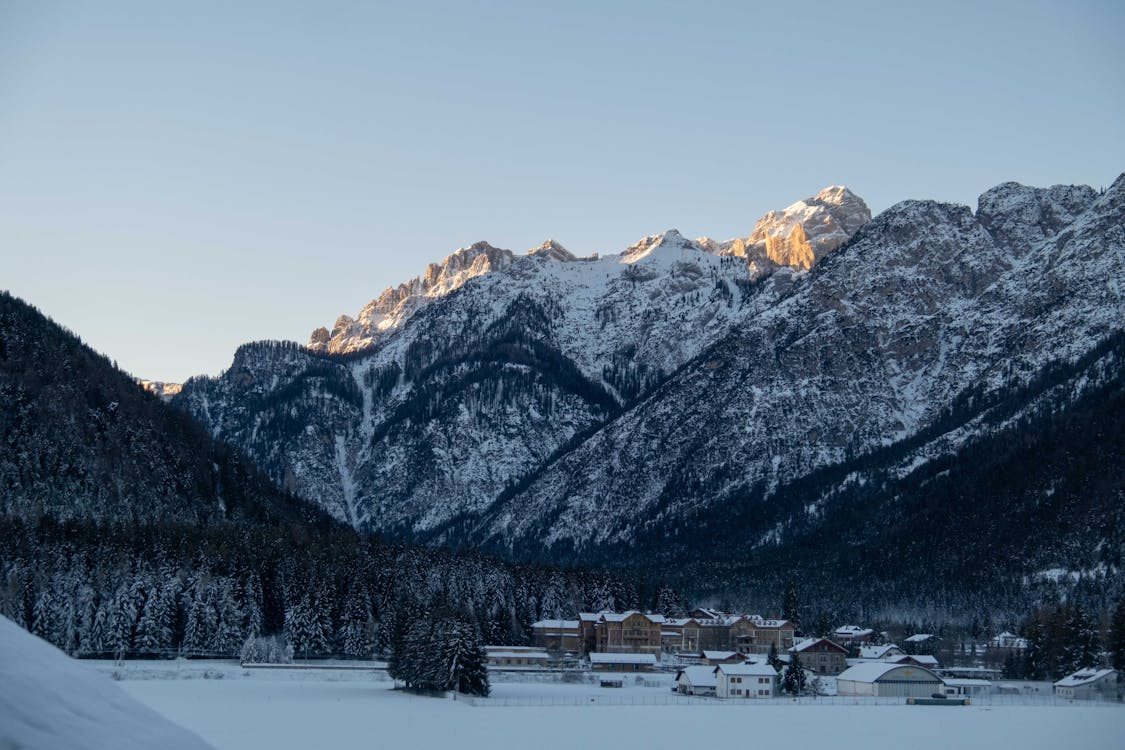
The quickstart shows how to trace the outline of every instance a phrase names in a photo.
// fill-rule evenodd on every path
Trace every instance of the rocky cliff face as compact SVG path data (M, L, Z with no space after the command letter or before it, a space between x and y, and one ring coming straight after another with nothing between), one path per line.
M828 470L877 454L888 476L905 475L1050 402L1062 408L1102 382L1114 365L1097 365L1032 389L1054 365L1082 360L1122 330L1125 308L1119 282L1125 250L1125 178L1102 195L1087 188L1001 185L982 195L977 209L928 201L901 202L869 222L867 208L845 188L833 188L764 218L744 241L688 240L674 230L645 238L619 255L581 259L550 242L523 257L483 246L389 293L311 347L256 345L244 347L223 377L190 380L177 400L220 435L251 452L278 482L315 500L354 525L408 537L484 546L518 556L587 560L657 548L689 526L707 527L738 509L742 551L780 543L795 525L813 525L829 499L816 492L795 506L788 488ZM840 481L867 481L851 470Z
M830 252L844 243L872 217L869 209L861 199L845 187L832 186L823 190L814 197L799 201L780 211L771 211L759 220L749 237L721 243L717 248L720 254L746 258L752 274L757 279L783 267L808 269Z
M389 288L365 306L355 319L343 314L338 318L331 331L323 327L317 329L311 334L308 348L313 351L333 353L348 353L368 348L375 344L386 331L394 329L428 301L449 294L471 279L509 266L514 258L511 251L496 248L485 242L479 242L468 247L457 250L440 263L429 263L424 274L398 286Z
M177 400L222 435L251 451L283 487L315 499L336 516L356 525L416 535L483 511L502 490L535 470L566 445L635 400L732 328L757 290L744 259L717 254L713 249L670 230L643 239L617 256L578 258L552 240L521 257L482 243L460 250L416 279L385 292L354 319L343 315L333 331L318 330L307 348L256 343L239 349L231 368L218 379L192 379Z
M619 545L626 547L710 506L719 514L726 498L768 494L813 471L923 435L900 461L907 468L947 452L978 431L988 394L1030 383L1049 363L1073 361L1122 330L1125 308L1119 283L1125 251L1125 179L1119 179L1110 191L1097 199L1089 188L1036 190L1003 185L981 196L978 217L966 207L922 201L899 203L863 227L845 248L796 281L776 275L749 302L738 326L635 406L614 419L491 508L480 532L495 545L520 548L528 538L576 551ZM783 520L759 526L749 545L776 543ZM982 405L965 409L958 421L932 429L970 392ZM1082 381L1051 395L1064 403L1082 392Z

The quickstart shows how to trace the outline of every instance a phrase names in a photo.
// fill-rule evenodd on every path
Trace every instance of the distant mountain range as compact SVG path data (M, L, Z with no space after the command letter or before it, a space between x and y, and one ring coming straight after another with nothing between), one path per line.
M244 345L219 378L193 378L172 401L204 421L211 433L244 449L275 482L354 526L412 540L481 547L521 559L651 565L711 592L776 587L779 577L851 559L851 575L838 568L823 581L828 590L867 570L888 594L880 602L908 600L920 560L960 560L937 585L959 590L953 571L988 571L960 587L980 592L1003 585L1015 601L1041 581L1120 581L1122 473L1116 465L1087 470L1082 504L1064 503L1051 477L1070 476L1077 462L1048 445L1052 429L1069 440L1087 440L1100 411L1120 403L1125 255L1125 175L1101 194L1088 187L1033 188L1007 182L982 194L977 209L929 201L903 201L873 219L862 200L838 186L762 218L747 237L721 242L686 239L673 229L644 239L617 255L577 258L553 240L521 257L482 242L458 251L416 279L388 290L359 312L313 332L308 346L271 342ZM974 543L961 550L933 548L952 523L957 493L974 500L961 511L975 523L1020 509L1054 527L1007 528L1002 561ZM987 490L989 477L962 473L978 454L998 471L1012 471L1038 450L1053 471L1016 471L1011 498ZM858 549L879 559L886 544L898 545L902 558L877 569L854 557ZM1025 454L1000 456L1003 445L1024 445ZM1041 509L1032 512L1026 492L1039 492ZM964 486L948 486L952 474L966 477Z

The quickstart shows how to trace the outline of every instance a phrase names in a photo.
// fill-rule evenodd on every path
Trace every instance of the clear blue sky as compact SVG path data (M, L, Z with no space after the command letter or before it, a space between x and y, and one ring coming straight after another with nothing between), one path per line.
M689 236L747 235L758 216L835 183L848 184L878 212L900 199L929 197L975 205L976 195L998 182L1109 184L1125 167L1125 4L1119 2L893 3L836 2L406 3L59 2L0 0L0 286L36 305L138 376L170 380L224 369L238 343L263 338L299 339L457 248L480 239L521 252L552 236L578 253L618 251L643 235L675 226Z

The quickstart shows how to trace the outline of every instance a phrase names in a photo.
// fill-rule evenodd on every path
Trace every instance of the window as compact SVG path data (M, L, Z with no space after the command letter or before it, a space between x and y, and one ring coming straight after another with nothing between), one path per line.
M758 693L761 696L768 696L770 695L770 691L766 690L759 690Z

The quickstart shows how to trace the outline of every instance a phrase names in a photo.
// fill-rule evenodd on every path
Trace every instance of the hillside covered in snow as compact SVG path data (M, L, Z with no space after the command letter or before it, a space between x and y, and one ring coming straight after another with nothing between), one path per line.
M193 733L175 724L126 693L108 677L73 659L0 615L0 747L24 750L57 750L61 748L113 748L117 750L207 750L210 746Z
M739 530L716 555L746 560L798 542L840 509L834 503L849 486L894 483L958 458L985 439L1020 434L1020 426L1118 392L1124 305L1120 286L1125 252L1125 176L1101 194L1088 187L1034 188L1007 182L982 194L976 209L931 201L900 202L873 219L851 191L835 187L766 217L741 241L688 240L673 230L645 238L618 254L579 259L552 242L522 257L478 243L374 301L358 317L314 333L309 347L268 343L244 345L222 377L191 379L175 399L221 437L243 447L275 481L356 526L402 538L486 547L516 557L568 562L661 560L666 566L727 527ZM1116 577L1120 529L1089 527L1091 514L1079 514L1066 543L1051 548L1055 568L1095 568ZM1091 498L1091 508L1113 508L1121 489L1112 481ZM998 567L1006 581L1029 575L1015 561ZM1024 552L1045 548L1030 531L1015 540ZM872 519L853 507L850 528L867 529Z

